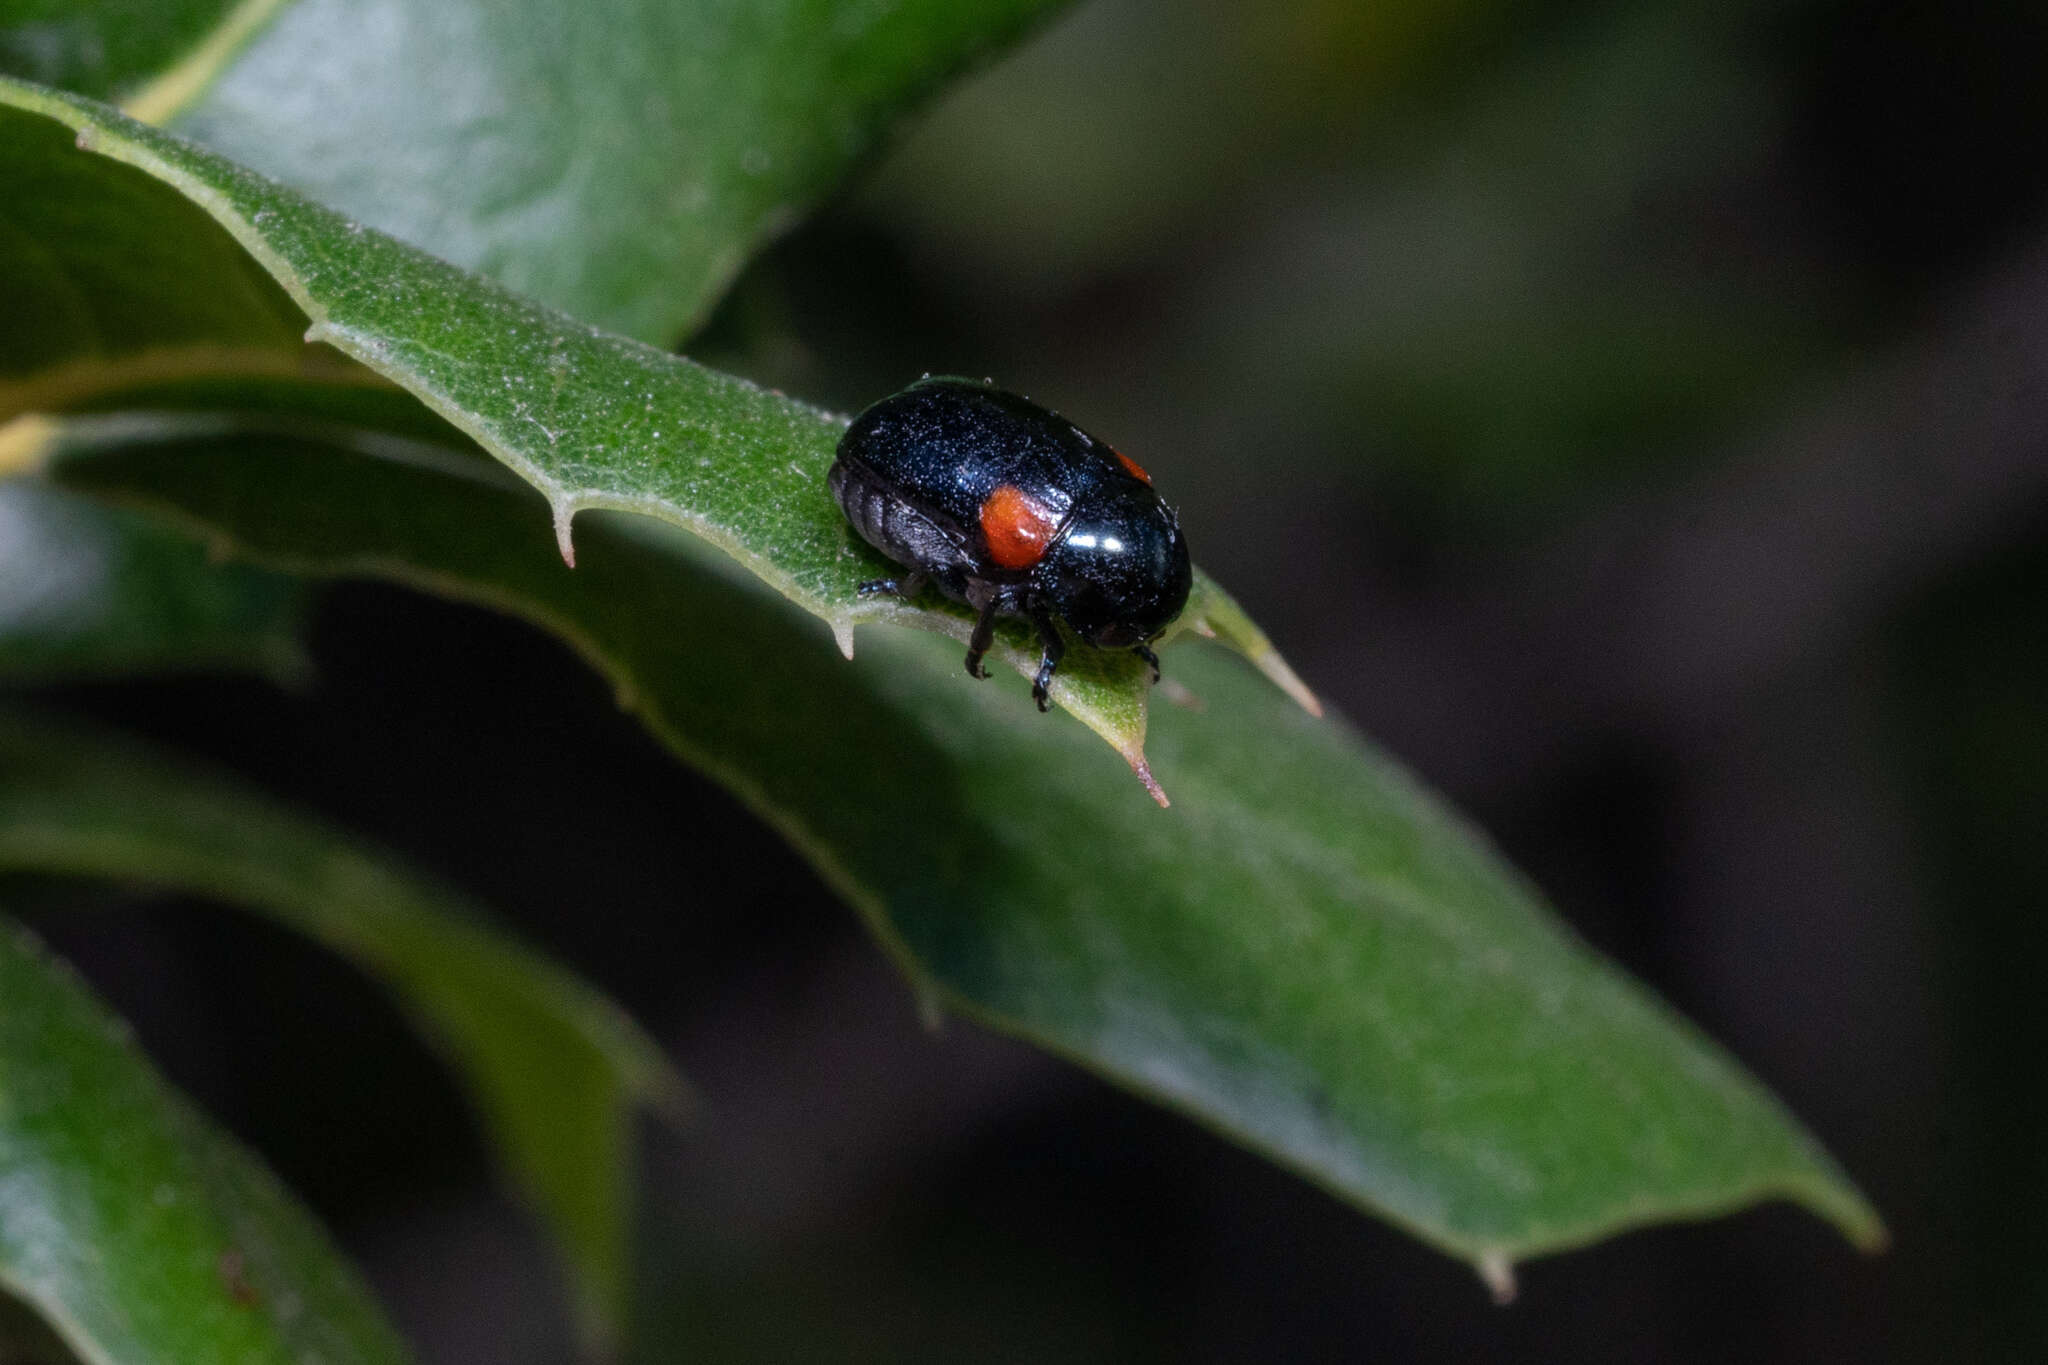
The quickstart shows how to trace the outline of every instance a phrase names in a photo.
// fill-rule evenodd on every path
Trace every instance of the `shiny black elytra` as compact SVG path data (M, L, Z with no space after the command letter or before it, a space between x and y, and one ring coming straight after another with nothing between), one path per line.
M1047 708L1048 687L1066 648L1056 620L1094 648L1132 650L1159 676L1158 659L1147 644L1180 614L1191 590L1191 560L1175 514L1152 488L1149 476L1132 460L1049 410L991 385L958 378L928 377L862 411L842 436L828 478L830 490L858 535L909 571L901 577L862 584L863 595L884 591L911 600L928 584L979 612L965 659L969 674L986 679L982 664L998 615L1022 615L1036 626L1044 651L1031 691L1041 712Z

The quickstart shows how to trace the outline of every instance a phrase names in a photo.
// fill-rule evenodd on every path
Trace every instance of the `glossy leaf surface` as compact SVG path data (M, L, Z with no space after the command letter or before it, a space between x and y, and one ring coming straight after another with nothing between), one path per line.
M81 1359L96 1365L283 1365L397 1365L409 1357L346 1262L270 1173L168 1087L138 1052L122 1023L10 919L0 918L0 1183L0 1287L35 1309Z
M84 100L0 81L0 145L19 140L13 158L30 184L45 184L39 221L50 225L11 261L29 305L60 316L63 300L52 279L78 277L98 296L92 318L141 307L160 292L190 293L191 271L232 283L203 315L160 325L157 347L194 360L193 380L230 374L250 355L250 370L291 391L349 392L361 404L378 400L363 367L404 388L547 496L564 558L572 558L571 517L588 507L640 511L699 534L830 626L843 651L852 652L854 623L880 619L943 631L964 642L971 624L963 608L918 608L857 594L858 585L892 568L850 531L824 486L843 419L655 349L578 323L355 224L219 157ZM109 405L137 382L160 384L147 352L115 357L82 326L68 353L19 342L15 406L0 388L0 421L26 409ZM1144 762L1145 670L1129 654L1074 649L1054 683L1052 698L1108 740L1158 795ZM1202 577L1178 628L1212 632L1242 649L1310 706L1313 701L1242 611ZM165 219L163 254L140 244L112 271L109 254L66 247L55 225L74 213L98 231L128 232L128 218ZM996 656L1028 677L1039 652L1029 627L1013 620L999 634ZM303 348L279 319L294 307L313 323L308 333L361 363L339 363L325 347ZM37 270L39 256L69 250L65 271ZM112 161L76 155L63 129ZM52 382L66 367L107 381ZM263 268L259 278L234 254L240 249ZM225 360L205 339L220 331ZM111 206L123 223L99 223Z
M116 878L175 888L265 914L337 951L386 983L466 1085L509 1176L541 1211L574 1273L583 1326L593 1341L607 1338L623 1308L633 1110L642 1102L673 1107L681 1087L654 1047L613 1004L571 975L490 929L460 898L409 875L348 837L224 778L143 746L82 728L0 713L0 871Z
M1867 1246L1883 1237L1874 1214L1805 1133L1722 1052L1569 934L1473 831L1343 724L1313 719L1219 651L1194 645L1175 666L1202 706L1161 710L1154 759L1179 800L1162 813L1105 766L1087 763L1088 741L958 674L950 646L918 634L885 633L851 663L811 647L805 618L670 529L640 517L597 517L585 528L577 572L562 571L523 491L317 444L267 438L97 436L86 426L54 466L71 485L157 510L271 565L313 573L381 576L515 612L562 636L602 670L657 734L777 826L862 913L930 1000L1024 1037L1187 1113L1496 1276L1518 1258L1660 1219L1710 1214L1776 1195L1806 1204Z
M841 181L904 113L960 68L999 46L1055 6L1045 0L902 0L889 4L823 0L501 0L485 5L432 0L159 0L151 5L0 0L0 70L104 98L118 92L137 116L174 126L354 217L579 316L648 341L672 343L702 314L753 249Z

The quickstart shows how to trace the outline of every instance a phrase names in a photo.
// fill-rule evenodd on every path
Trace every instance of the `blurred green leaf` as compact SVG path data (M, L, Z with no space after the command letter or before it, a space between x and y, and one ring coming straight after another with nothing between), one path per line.
M1242 218L1271 211L1276 167L1326 174L1333 159L1355 157L1359 140L1384 121L1389 98L1411 89L1432 100L1458 75L1454 59L1497 48L1512 6L1504 0L1302 0L1284 5L1245 4L1238 0L1092 0L987 72L963 83L913 128L855 194L857 212L889 222L975 291L1070 299L1096 281L1167 269L1191 239L1235 239Z
M1782 4L1578 6L1541 20L1500 1L1269 4L1095 0L944 101L852 196L851 212L912 254L910 281L944 281L949 315L986 365L1028 369L1037 385L1103 386L1173 447L1193 476L1233 486L1248 449L1284 451L1289 484L1325 484L1435 545L1531 543L1599 502L1708 460L1841 360L1872 321L1807 201L1759 216L1753 206L1778 200L1801 142L1797 82L1761 53L1758 34L1782 28ZM793 318L735 367L765 378L839 374L862 356L819 322L818 282L806 279ZM1080 316L1136 287L1152 323L1120 322L1107 346L1082 329L1015 327L1015 319ZM759 298L788 285L774 256L741 284ZM1197 505L1205 496L1180 475L1174 486Z
M201 1117L154 1073L120 1022L13 922L0 918L0 1183L0 1288L35 1309L82 1359L96 1365L387 1365L409 1358L352 1269L270 1173Z
M368 13L356 0L247 0L236 6L185 0L133 15L134 4L0 1L0 70L103 97L118 88L137 117L164 122L371 225L586 319L653 343L672 343L702 315L751 252L840 182L911 106L1055 7L1054 0L616 0L506 0L487 6L451 6L435 0L385 0Z
M25 480L0 483L0 681L26 682L206 669L247 669L284 681L296 677L307 667L297 638L305 592L289 578L210 561L202 547L139 518Z
M1392 113L1370 131L1347 189L1262 224L1263 240L1216 264L1179 314L1195 374L1232 373L1241 407L1319 429L1279 434L1289 450L1328 452L1383 481L1393 474L1414 510L1452 525L1480 522L1497 538L1582 510L1590 499L1704 457L1743 420L1757 420L1841 344L1845 282L1813 252L1808 221L1745 222L1741 212L1783 171L1790 115L1785 81L1755 54L1759 5L1620 6L1591 12L1548 41L1502 48L1417 108Z
M208 352L205 337L219 327L231 370L246 353L262 358L251 370L303 387L341 368L285 336L278 318L295 306L314 323L308 332L405 388L547 496L563 558L573 561L571 518L583 508L614 508L644 513L696 532L829 625L842 650L851 655L856 622L879 619L942 631L964 641L972 621L963 607L919 608L856 591L892 567L852 533L824 487L842 419L650 347L575 322L360 226L205 151L84 100L0 80L0 141L32 149L14 154L33 184L55 180L68 196L37 211L52 236L26 235L11 263L28 297L88 286L101 294L93 319L117 318L164 290L220 274L245 296L215 300L227 317L193 319L180 334L177 353ZM1052 698L1110 742L1163 802L1144 760L1147 690L1143 666L1127 653L1076 649L1053 683ZM85 406L92 382L79 379L71 401L53 393L48 374L104 370L109 386L92 404L109 403L150 355L108 355L118 341L100 338L88 349L59 340L18 383L13 409L0 389L0 420L38 407ZM1314 702L1240 610L1204 578L1177 628L1209 631L1243 650L1311 707ZM54 235L62 218L96 223L103 209L165 217L167 252L113 259ZM1027 677L1036 670L1039 646L1028 624L1006 621L993 654ZM84 171L58 124L76 128L78 144L112 159ZM236 242L276 280L267 288L232 257ZM142 177L113 163L136 167L179 192L137 188ZM32 343L17 347L17 372L38 362ZM52 271L42 256L69 250L65 268ZM364 371L350 366L335 382L348 389ZM41 169L51 161L72 163L52 177Z
M339 952L385 982L467 1085L510 1177L545 1218L573 1273L582 1325L592 1341L605 1342L620 1320L625 1292L633 1108L638 1102L674 1109L682 1087L655 1047L611 1002L561 968L504 938L451 892L422 883L342 834L223 778L137 744L75 727L0 713L0 870L122 878L181 889L265 914Z
M885 632L849 664L807 645L807 620L689 538L647 518L596 516L585 529L577 573L561 573L526 491L279 436L107 434L81 422L52 465L68 484L158 510L275 568L389 578L518 613L565 638L608 676L655 733L782 831L862 914L936 1009L951 1006L1182 1110L1503 1280L1512 1260L1665 1218L1703 1216L1778 1195L1803 1203L1867 1246L1883 1237L1876 1216L1808 1136L1722 1052L1575 939L1472 830L1342 724L1312 719L1216 650L1190 646L1173 671L1194 696L1156 718L1155 762L1180 799L1162 813L1085 754L1088 740L961 676L952 648L919 633Z
M180 61L227 25L236 9L264 8L264 0L254 5L239 0L0 0L0 71L101 98L112 98Z

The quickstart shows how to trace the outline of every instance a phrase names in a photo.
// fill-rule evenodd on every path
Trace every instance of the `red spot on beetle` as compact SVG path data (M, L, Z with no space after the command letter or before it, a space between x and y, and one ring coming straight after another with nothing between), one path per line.
M993 490L981 505L980 520L991 560L1001 568L1012 570L1028 569L1039 561L1058 526L1057 518L1050 509L1014 485L1003 484Z
M1147 471L1131 458L1115 448L1111 447L1111 452L1128 473L1149 485L1153 482Z

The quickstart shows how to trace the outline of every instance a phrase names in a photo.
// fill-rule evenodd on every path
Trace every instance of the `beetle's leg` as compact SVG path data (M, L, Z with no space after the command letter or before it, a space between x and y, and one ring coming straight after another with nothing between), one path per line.
M1032 695L1042 713L1049 709L1049 686L1065 650L1065 644L1049 614L1041 609L1032 613L1032 618L1038 630L1043 648L1042 660L1032 683Z
M1161 670L1159 660L1155 652L1148 646L1142 643L1132 647L1132 652L1150 667L1151 682L1157 684L1161 677Z
M1005 600L999 595L994 595L984 604L969 641L965 664L970 676L985 680L989 675L982 666L982 659L992 644L997 613Z
M913 572L898 578L873 580L860 584L857 590L858 595L862 597L885 594L909 601L920 595L926 585L927 577L924 573Z

